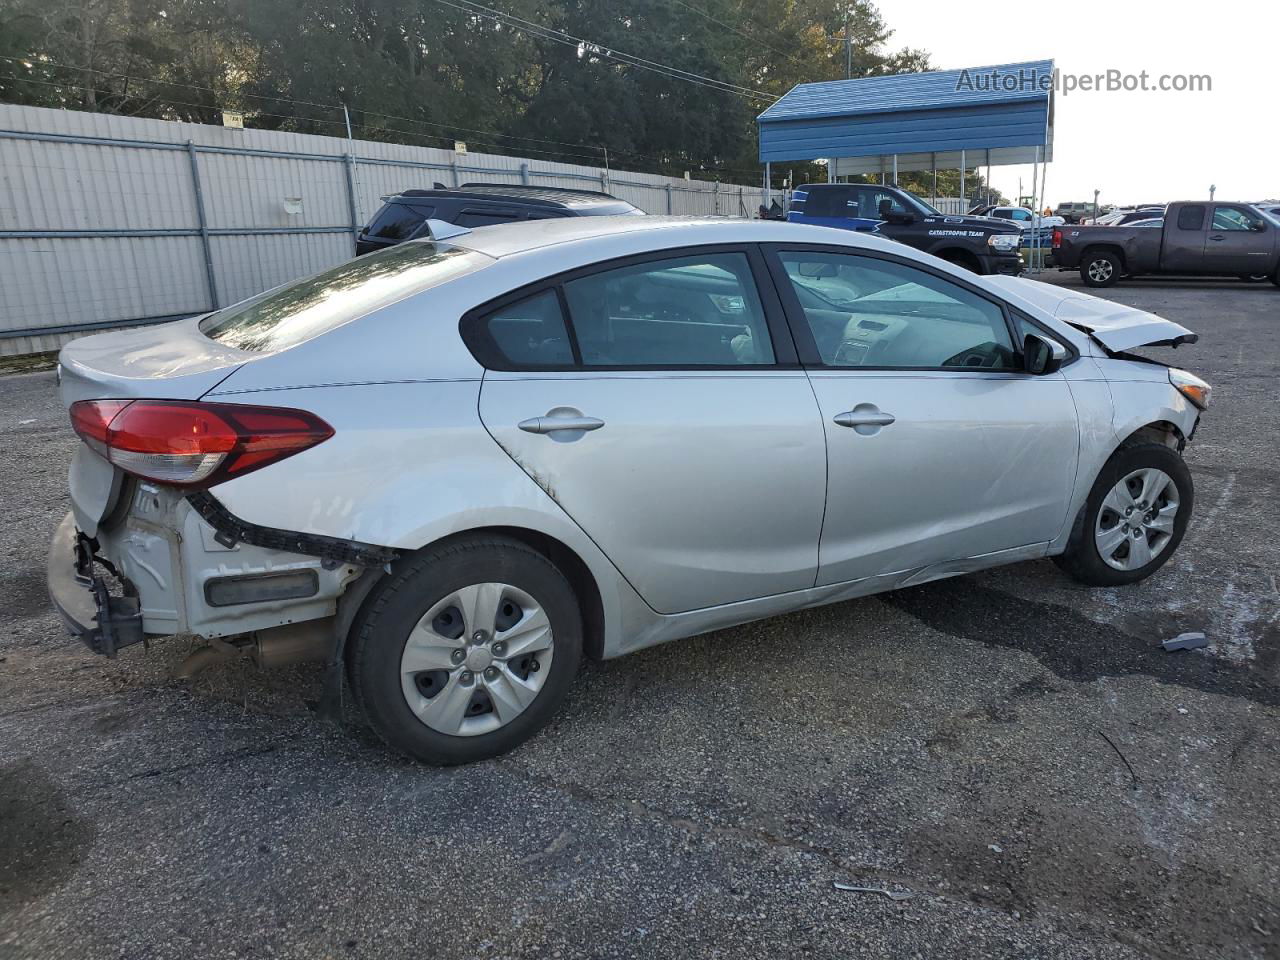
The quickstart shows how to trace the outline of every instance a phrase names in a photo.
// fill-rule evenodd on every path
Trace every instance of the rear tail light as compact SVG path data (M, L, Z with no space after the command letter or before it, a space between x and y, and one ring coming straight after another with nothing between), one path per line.
M1052 249L1060 249L1062 238L1062 229L1055 227L1052 232Z
M91 448L125 472L164 484L186 488L205 488L277 462L330 438L334 432L331 426L309 412L293 409L231 404L154 400L96 400L75 402L69 409L74 430Z

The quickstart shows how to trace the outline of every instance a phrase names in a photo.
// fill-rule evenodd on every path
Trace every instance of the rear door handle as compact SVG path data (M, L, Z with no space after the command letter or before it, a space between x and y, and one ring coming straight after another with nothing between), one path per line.
M518 428L523 431L535 434L548 434L560 431L591 431L604 427L604 421L596 418L583 416L548 416L525 419L517 424Z
M896 419L893 415L880 411L873 407L867 410L867 405L860 405L853 410L834 415L833 420L837 425L850 428L865 427L880 428L893 424Z

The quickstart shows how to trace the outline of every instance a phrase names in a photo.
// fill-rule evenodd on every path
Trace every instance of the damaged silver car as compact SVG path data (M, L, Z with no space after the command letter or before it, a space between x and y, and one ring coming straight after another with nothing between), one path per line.
M1129 353L1140 346L1190 344L1196 335L1167 319L1017 277L981 277L875 236L797 224L643 217L567 219L468 230L433 222L432 237L374 254L198 319L75 340L61 351L61 393L81 440L70 473L72 507L49 553L49 589L71 630L103 655L150 637L183 634L209 640L187 671L225 655L327 662L330 694L347 682L372 725L391 746L429 763L458 763L493 756L525 741L561 706L582 657L605 657L751 620L1022 560L1051 557L1071 576L1093 585L1127 585L1154 574L1178 548L1193 509L1193 484L1181 454L1209 400L1209 386L1191 374Z

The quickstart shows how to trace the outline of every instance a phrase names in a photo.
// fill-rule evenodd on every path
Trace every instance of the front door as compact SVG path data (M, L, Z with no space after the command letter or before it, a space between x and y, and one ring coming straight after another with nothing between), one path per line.
M1260 214L1242 205L1220 205L1215 206L1205 246L1205 270L1217 274L1266 274L1271 261L1274 231Z
M776 270L822 414L828 437L828 495L820 549L819 584L839 583L1050 541L1062 531L1076 470L1078 425L1068 385L1060 373L1037 377L1023 373L1003 305L953 280L892 259L816 250L778 249Z
M595 541L648 604L664 615L813 587L826 483L823 428L810 384L796 362L772 284L757 285L752 264L761 258L741 248L633 260L594 272L581 272L476 318L468 336L482 338L491 357L481 392L480 415L488 431L518 465Z

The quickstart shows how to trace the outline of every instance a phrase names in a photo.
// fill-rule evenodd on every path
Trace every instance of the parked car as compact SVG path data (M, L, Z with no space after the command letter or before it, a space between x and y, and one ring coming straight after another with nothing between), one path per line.
M789 222L828 226L854 231L875 232L979 274L1017 274L1023 269L1019 251L1021 231L1012 225L998 224L987 218L944 214L909 191L890 186L830 183L806 185L793 193L787 217Z
M1095 220L1086 219L1081 221L1081 225L1114 226L1126 225L1141 220L1163 216L1166 207L1160 206L1155 207L1121 208Z
M1092 202L1063 202L1054 211L1055 215L1063 218L1064 223L1071 224L1079 223L1082 218L1094 216L1096 208Z
M1053 233L1054 259L1060 270L1079 270L1083 282L1090 287L1108 287L1124 276L1171 274L1235 276L1248 280L1271 279L1280 287L1280 225L1248 204L1186 201L1169 204L1159 229L1147 229L1130 222L1122 226L1083 226L1076 228L1060 228Z
M1023 232L1033 229L1046 229L1063 225L1065 221L1063 217L1055 215L1051 216L1037 215L1029 208L1017 206L992 206L979 215L1011 222Z
M547 722L564 699L582 656L613 657L679 637L1010 562L1049 556L1080 582L1114 587L1148 578L1176 551L1193 509L1193 482L1181 455L1208 401L1209 386L1191 374L1127 354L1136 346L1193 342L1196 335L1169 320L1069 290L1011 277L981 277L879 236L790 223L651 217L587 217L466 230L433 220L432 236L358 259L197 319L73 340L60 353L60 391L80 443L70 471L71 510L50 546L49 591L71 629L99 654L171 633L219 640L189 658L185 673L223 655L250 654L261 663L327 659L329 691L346 679L373 727L394 748L435 764L474 761L515 747Z
M1164 221L1162 216L1156 218L1144 219L1131 222L1126 225L1134 228L1154 228L1158 229L1163 228Z
M468 183L455 190L438 185L432 189L411 189L382 199L384 204L357 236L356 255L364 255L424 235L427 220L435 219L470 228L501 223L573 216L644 215L642 211L625 201L604 192L507 184Z

